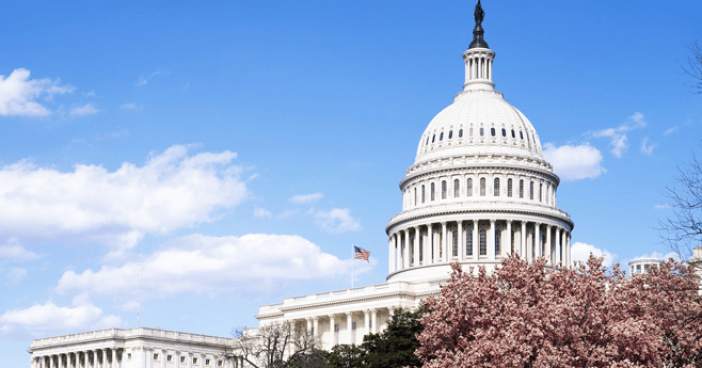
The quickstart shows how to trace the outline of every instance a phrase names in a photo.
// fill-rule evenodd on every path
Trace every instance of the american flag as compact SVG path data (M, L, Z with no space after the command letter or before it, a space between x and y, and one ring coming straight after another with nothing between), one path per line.
M365 249L354 246L354 258L356 259L360 259L365 260L369 263L369 257L371 253Z

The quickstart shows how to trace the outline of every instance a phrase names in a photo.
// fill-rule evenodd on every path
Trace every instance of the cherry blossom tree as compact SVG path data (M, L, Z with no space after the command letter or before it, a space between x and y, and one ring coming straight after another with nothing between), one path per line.
M425 329L418 337L421 347L416 352L426 368L477 367L702 367L702 325L697 318L702 310L699 296L691 286L698 280L691 268L672 261L649 273L629 278L617 266L609 273L602 264L602 259L591 257L586 263L570 268L546 268L544 258L530 263L511 256L492 275L480 268L475 276L472 271L465 272L455 263L451 277L438 296L426 299L424 303L429 311L420 321Z

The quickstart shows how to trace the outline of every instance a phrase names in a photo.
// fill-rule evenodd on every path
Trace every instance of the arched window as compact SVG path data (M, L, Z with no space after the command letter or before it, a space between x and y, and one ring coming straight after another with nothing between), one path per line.
M424 203L425 203L425 185L422 185L421 188L421 202Z
M463 129L460 129L458 135L459 138L462 138L463 134Z
M486 194L486 180L485 178L481 178L480 181L480 196L485 196Z
M495 128L493 128L495 127L491 128L491 135L494 137L496 134Z
M452 256L454 257L458 257L458 235L459 235L457 230L453 230L452 233Z
M460 181L457 179L455 179L454 182L454 189L453 187L454 196L452 197L457 198L458 198L460 193Z
M535 136L532 132L532 140L534 144L536 143L535 140Z
M473 188L473 183L472 178L468 178L467 181L467 186L466 188L467 196L472 196L473 191L472 186Z
M473 256L473 226L472 224L467 227L466 232L466 255L469 256Z
M523 132L521 130L520 132L520 139L523 140L524 140Z
M539 202L543 202L543 198L542 194L543 188L543 184L540 184L539 189Z
M500 182L499 178L495 178L494 181L494 196L499 196L500 194Z
M534 199L534 181L530 182L529 199L532 200Z
M432 143L436 142L435 141L435 133L432 137Z
M501 250L501 233L500 228L496 226L495 229L495 254L498 255L500 254Z
M431 201L434 201L435 199L435 183L431 183L430 196Z
M448 139L452 139L452 131L450 131L449 134Z
M509 178L507 184L507 193L508 197L512 197L512 180L513 179Z
M426 144L424 145L428 145L429 141L429 137L427 135Z
M479 232L479 238L480 236L479 243L479 256L483 256L487 255L487 250L486 233L486 229L482 228Z
M502 128L501 133L502 131L502 136L505 137L506 137L506 129Z
M440 134L440 141L444 140L443 139L444 134L442 131Z
M515 135L515 131L513 128L511 131L511 135L513 139L516 138Z
M521 180L519 182L519 198L524 198L524 182L525 181Z
M480 130L480 136L484 136L484 128L481 127Z
M447 197L447 183L444 179L441 184L442 188L440 189L442 190L441 195L441 199L446 199Z

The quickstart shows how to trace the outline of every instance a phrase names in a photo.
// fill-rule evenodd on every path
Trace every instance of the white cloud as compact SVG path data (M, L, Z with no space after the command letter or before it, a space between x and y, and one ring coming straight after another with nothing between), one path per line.
M0 116L27 116L38 117L50 115L50 111L36 100L41 97L50 99L55 95L70 93L74 90L74 86L66 85L61 86L59 78L53 81L49 79L33 80L29 80L30 71L22 68L15 69L8 77L0 74Z
M7 278L8 276L8 284L11 285L15 285L22 281L26 276L27 274L27 270L23 268L12 268L8 273Z
M335 256L322 252L318 246L300 236L257 234L251 234L240 237L215 237L196 234L169 240L155 253L136 261L130 261L118 266L107 265L96 271L86 270L81 273L66 271L58 282L57 291L62 294L75 292L116 297L146 298L163 297L179 294L213 294L236 291L259 291L271 288L279 289L291 283L308 280L325 280L350 273L351 260L340 260ZM369 267L359 269L362 273Z
M313 193L315 194L311 194L301 195L303 194L293 196L290 200L290 202L299 204L303 204L314 203L318 201L324 197L323 194L319 193Z
M71 109L69 114L73 116L82 116L95 114L99 112L99 111L95 106L93 103L87 103L86 105L77 107Z
M645 137L642 141L640 148L641 152L642 153L650 156L652 153L653 149L657 147L658 145L659 144L655 143L649 145L648 142L648 137Z
M143 74L139 76L138 80L135 84L136 87L140 87L143 86L147 84L149 79L155 76L166 75L170 74L170 71L166 69L165 70L161 69L159 69L149 75L148 79Z
M614 261L617 257L617 255L613 254L606 250L597 248L593 245L588 244L580 242L577 242L572 245L571 250L571 257L573 265L578 261L582 262L586 262L591 254L597 257L604 257L603 265L607 267L611 267Z
M35 253L24 248L19 242L16 238L11 238L6 245L0 245L0 259L3 258L8 259L14 261L29 261L38 259L43 256Z
M599 150L587 143L582 144L577 146L567 145L556 147L550 143L544 144L544 158L554 166L554 171L564 180L570 181L584 179L588 178L592 179L597 177L606 170L600 165L603 158Z
M647 123L643 114L639 112L636 112L628 118L628 122L625 123L616 128L609 128L593 132L592 135L595 137L605 137L610 138L611 142L610 143L612 147L612 152L617 158L621 158L623 154L628 148L627 137L624 132L645 127Z
M671 257L672 258L679 261L679 257L680 258L678 254L674 252L670 252L665 254L658 252L653 252L650 254L646 254L634 257L630 261L641 259L648 259L653 258L660 259L664 261L668 261Z
M50 334L56 332L64 333L76 331L81 331L114 327L122 327L125 323L118 317L113 315L103 316L103 310L89 303L70 307L60 307L51 302L43 304L37 304L25 309L16 309L7 311L0 316L0 337L45 337Z
M359 221L351 217L349 208L340 209L342 208L334 208L330 211L318 211L315 215L315 222L323 229L330 232L337 233L359 230L361 226Z
M138 111L142 110L142 107L137 105L138 104L131 102L133 103L126 103L120 106L121 109L126 110L131 110Z
M152 154L142 167L127 162L114 172L97 165L76 165L72 172L62 172L48 168L40 168L24 160L0 169L0 235L12 237L62 236L66 238L75 237L79 240L102 241L121 248L133 247L145 233L167 233L175 229L213 220L215 211L235 206L247 197L247 188L239 178L240 169L230 163L237 156L234 152L188 154L190 147L175 145L160 153Z
M677 131L679 128L678 126L674 126L666 130L663 134L667 136L668 135L673 133Z
M654 208L658 210L664 209L668 209L673 207L672 204L667 203L665 204L658 204L654 205Z
M254 209L254 216L258 218L271 218L272 216L272 214L267 210L263 208L258 208L258 207Z

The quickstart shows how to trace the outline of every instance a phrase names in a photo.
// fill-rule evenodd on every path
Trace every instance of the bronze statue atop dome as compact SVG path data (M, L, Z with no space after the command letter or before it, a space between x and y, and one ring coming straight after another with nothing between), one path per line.
M489 48L488 44L484 41L483 36L484 31L481 25L485 15L484 9L483 11L480 0L477 2L474 13L475 21L476 24L473 33L474 37L468 49L477 48Z

